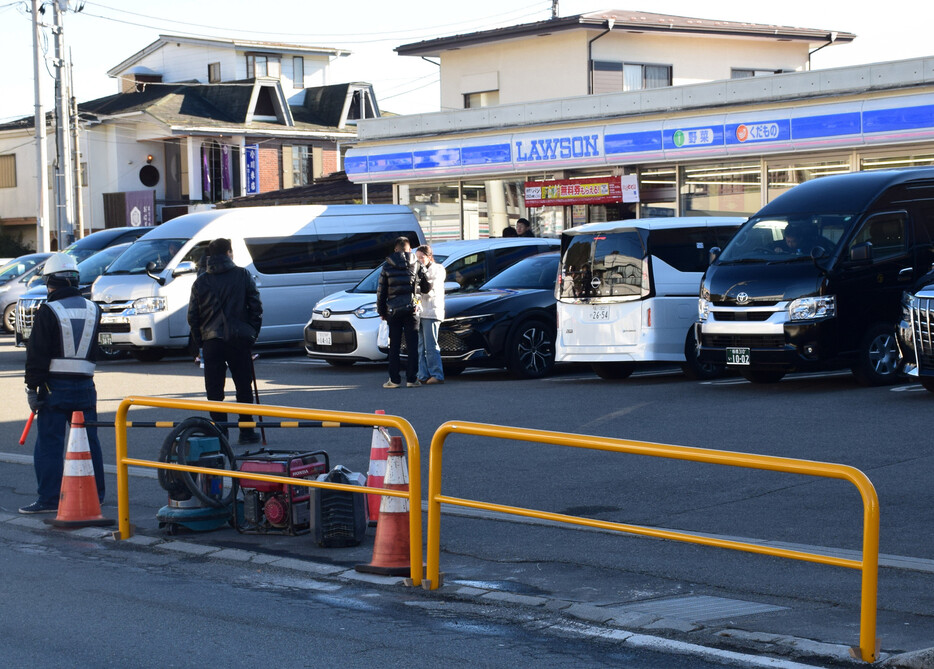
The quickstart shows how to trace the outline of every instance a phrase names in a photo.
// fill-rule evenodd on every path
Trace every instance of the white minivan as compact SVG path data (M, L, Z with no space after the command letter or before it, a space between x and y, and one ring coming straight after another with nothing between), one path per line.
M627 378L640 361L679 362L689 378L713 378L723 372L723 365L702 365L697 360L693 326L697 317L697 293L712 247L723 247L746 219L730 217L684 217L676 218L637 219L581 225L562 232L560 272L556 286L558 331L556 345L556 361L589 363L596 374L605 379Z
M187 307L198 264L211 240L222 237L231 239L235 263L248 269L253 276L263 301L263 323L258 341L261 345L301 342L304 327L316 302L326 295L352 286L387 257L397 237L407 236L414 247L425 242L419 223L408 207L397 205L358 205L300 206L230 208L193 213L165 222L139 239L98 278L92 288L91 299L102 307L101 344L128 351L140 360L158 360L170 349L185 349L188 345Z

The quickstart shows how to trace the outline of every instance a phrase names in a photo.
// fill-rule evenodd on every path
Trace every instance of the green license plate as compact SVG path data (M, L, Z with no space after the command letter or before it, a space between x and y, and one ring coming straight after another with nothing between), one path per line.
M726 365L750 365L750 348L727 347L726 352Z

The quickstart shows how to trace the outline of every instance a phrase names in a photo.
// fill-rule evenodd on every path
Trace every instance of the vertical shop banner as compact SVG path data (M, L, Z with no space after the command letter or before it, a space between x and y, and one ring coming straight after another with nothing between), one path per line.
M221 150L222 161L221 165L222 181L222 189L225 191L231 191L231 157L230 146L226 145L222 145Z
M639 185L637 175L633 174L629 175L623 175L621 178L622 198L622 202L627 203L636 203L640 202Z
M526 207L619 203L623 201L623 189L620 177L601 177L590 179L560 180L536 182L525 182L525 203Z
M245 159L246 185L246 194L255 194L259 193L258 166L258 144L248 145L244 147Z
M133 227L138 227L153 226L155 218L155 190L142 190L124 192L126 217L126 224Z
M202 198L209 201L212 201L211 185L210 166L209 149L202 147L202 190L203 188Z

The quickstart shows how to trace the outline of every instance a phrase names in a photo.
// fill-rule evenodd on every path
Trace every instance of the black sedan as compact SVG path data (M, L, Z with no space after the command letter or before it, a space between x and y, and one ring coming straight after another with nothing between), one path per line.
M540 378L551 373L555 362L556 306L554 292L560 253L545 253L524 259L493 277L476 292L448 295L445 299L445 319L440 326L439 341L446 374L457 374L467 366L504 367L519 378Z

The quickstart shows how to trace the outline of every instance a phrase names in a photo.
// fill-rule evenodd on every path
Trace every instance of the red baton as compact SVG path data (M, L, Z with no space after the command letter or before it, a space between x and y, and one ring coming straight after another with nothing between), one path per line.
M19 441L20 446L25 444L25 443L35 417L35 412L31 412L29 416Z

